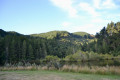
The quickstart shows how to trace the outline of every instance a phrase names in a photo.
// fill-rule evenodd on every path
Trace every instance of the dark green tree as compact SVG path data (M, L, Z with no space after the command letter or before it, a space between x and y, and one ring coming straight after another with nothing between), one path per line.
M28 47L29 53L29 60L34 60L33 48L32 47L30 43L29 45L29 49Z
M26 42L24 39L22 47L22 60L26 60L26 52L27 48L26 45L27 47Z

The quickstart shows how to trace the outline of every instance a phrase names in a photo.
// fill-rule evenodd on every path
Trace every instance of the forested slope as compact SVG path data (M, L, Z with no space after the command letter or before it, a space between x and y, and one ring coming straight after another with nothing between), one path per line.
M101 28L101 31L95 35L95 36L97 40L93 41L93 42L88 44L84 44L84 48L87 47L84 51L94 51L94 52L106 54L106 53L116 55L114 56L120 55L120 22L115 23L113 22L109 23L105 28L104 26L102 30Z
M75 35L71 33L64 31L54 31L46 33L41 34L27 35L20 34L16 32L11 31L9 32L3 31L5 30L0 29L0 64L9 63L26 62L31 62L40 61L40 59L44 59L47 55L52 55L60 57L58 58L63 58L68 55L71 54L72 54L81 49L82 44L80 43L87 42L91 39L93 39L93 37L89 39L88 37L84 36ZM79 41L79 45L78 43Z

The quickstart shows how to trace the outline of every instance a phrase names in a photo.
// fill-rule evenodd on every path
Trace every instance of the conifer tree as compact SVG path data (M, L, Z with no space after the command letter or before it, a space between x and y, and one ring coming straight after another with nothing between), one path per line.
M24 39L22 47L22 60L26 60L26 48L27 50L26 45L26 41Z
M34 58L33 49L30 43L29 48L29 60L33 60Z

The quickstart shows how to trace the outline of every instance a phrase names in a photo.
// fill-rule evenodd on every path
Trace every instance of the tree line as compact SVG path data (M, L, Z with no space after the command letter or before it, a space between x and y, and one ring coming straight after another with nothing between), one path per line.
M79 48L75 45L70 43L64 42L59 41L55 39L47 39L38 37L34 37L23 35L15 35L19 33L17 33L11 34L11 32L9 33L2 30L0 30L0 64L2 65L6 63L10 63L13 64L19 62L31 62L40 61L40 59L44 59L47 55L51 55L58 56L60 58L62 58L68 55L73 53L73 49L76 50Z
M101 29L101 31L95 35L96 40L92 41L94 42L88 43L84 43L82 50L85 51L92 51L98 53L107 54L105 53L112 54L115 56L120 55L120 22L115 23L113 22L109 23L108 23L107 27L103 27L103 29Z

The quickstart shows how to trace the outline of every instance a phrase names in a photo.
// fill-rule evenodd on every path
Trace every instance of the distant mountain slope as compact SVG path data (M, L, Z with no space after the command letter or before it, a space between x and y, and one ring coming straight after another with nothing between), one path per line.
M1 29L0 32L0 65L2 65L7 62L8 63L14 63L22 61L30 62L34 60L39 61L40 59L44 59L47 55L52 55L60 57L58 58L63 58L68 55L71 54L75 53L82 48L82 45L80 44L82 41L82 37L77 35L76 36L73 34L66 31L53 31L46 33L40 34L28 35L28 37L25 35L20 34L16 32L11 31L9 32L5 31ZM83 39L85 40L84 37Z
M64 42L69 42L75 44L86 42L90 41L94 39L94 35L91 35L85 32L80 32L70 33L66 31L50 31L50 32L38 34L33 34L30 36L39 37L40 37L48 39L54 39Z
M88 33L84 32L80 32L70 33L66 31L50 31L50 32L38 34L26 35L28 36L35 37L43 38L48 39L53 39L63 42L68 42L74 44L79 44L79 45L84 43L85 42L93 41L94 37L94 34L93 36ZM0 30L0 36L3 37L7 35L11 35L22 36L27 36L25 35L12 31L7 32L1 29Z
M6 33L8 32L3 31L5 30L0 29L0 36L3 37L8 34Z
M49 39L58 38L62 37L66 37L70 36L70 33L66 31L50 31L50 32L38 34L33 34L30 36L41 37Z
M29 35L24 35L14 31L5 31L1 29L0 30L0 36L3 37L8 36L6 35L10 35L13 36L11 35L20 36L24 36L29 37Z
M94 38L94 35L88 34L90 33L82 32L74 32L73 34L81 36L85 38L89 38L90 39Z
M72 34L81 35L79 36L89 35L89 33L83 32L75 32Z
M77 37L75 36L82 38L87 38L91 39L94 38L94 35L92 35L88 33L84 32L80 32L70 33L66 31L49 31L51 32L37 34L32 34L31 36L41 37L49 39L57 38L66 37Z

